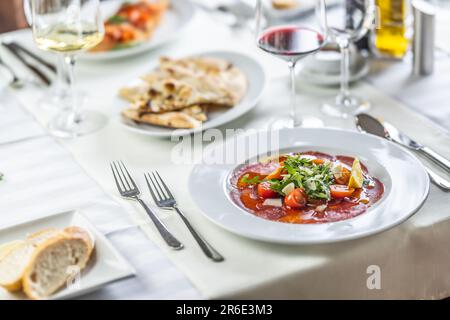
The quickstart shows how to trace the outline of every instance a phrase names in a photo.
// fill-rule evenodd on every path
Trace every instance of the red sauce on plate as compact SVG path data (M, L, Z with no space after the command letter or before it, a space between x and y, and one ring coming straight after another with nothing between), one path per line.
M363 213L383 196L384 190L384 184L377 179L369 175L367 168L361 163L362 170L364 174L365 179L369 179L371 183L363 186L361 189L356 189L352 196L341 199L321 200L309 200L307 206L301 209L292 209L284 204L280 207L263 205L265 199L258 196L256 185L240 184L241 177L247 174L249 179L257 175L262 179L278 167L278 159L263 163L256 163L245 166L234 172L230 180L232 188L231 197L236 204L247 211L259 217L270 220L288 223L303 224L334 222L343 220L355 217ZM354 159L353 157L343 156L332 156L327 154L309 151L300 153L303 155L310 155L318 158L335 162L337 161L350 169ZM323 208L323 204L327 204L326 209L322 211L317 208Z

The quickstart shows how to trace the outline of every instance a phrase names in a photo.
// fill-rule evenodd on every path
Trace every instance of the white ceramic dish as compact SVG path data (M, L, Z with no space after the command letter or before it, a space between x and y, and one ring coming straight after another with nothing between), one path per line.
M203 161L194 167L189 178L189 189L193 199L206 217L225 229L242 236L258 240L288 244L305 244L328 243L365 237L391 228L406 220L418 210L426 199L429 191L429 179L421 163L409 152L386 140L370 135L335 129L316 129L294 128L272 132L272 138L266 133L258 134L258 140L255 134L240 137L226 142L225 146L217 145L205 153ZM282 152L309 150L325 152L330 154L356 156L368 167L370 173L384 184L385 190L383 197L363 214L351 219L330 223L304 225L276 222L257 217L237 206L229 197L229 179L232 172L246 161L275 150ZM246 145L249 141L258 142L259 150L251 150L245 157L245 152L239 152L234 162L225 164L219 161L226 151L229 156L236 147ZM279 143L276 149L268 145L269 138Z
M103 235L85 218L83 214L77 211L69 211L67 212L51 215L31 221L7 227L0 230L0 244L20 239L24 239L27 235L43 229L52 227L61 229L70 226L78 226L83 228L89 232L93 238L95 243L95 249L92 257L86 269L82 271L80 280L77 285L70 287L64 288L53 295L50 299L65 299L75 297L95 290L110 283L135 275L135 270L121 255ZM0 300L19 299L25 299L24 294L20 293L11 294L0 287Z
M149 136L166 137L186 135L217 127L238 118L253 108L259 100L265 88L267 79L263 66L256 60L249 56L240 53L227 51L212 51L198 54L196 56L207 56L221 58L230 62L241 70L246 75L248 82L248 88L246 93L242 100L235 106L229 109L224 108L218 109L213 112L208 113L208 120L199 128L179 130L146 124L141 124L129 121L118 115L120 123L130 130L137 133ZM129 106L128 102L121 100L117 102L121 110ZM135 80L126 85L133 85L137 84Z
M276 9L271 6L265 8L267 15L275 19L286 20L296 19L297 18L306 16L314 13L315 8L316 4L316 0L298 0L299 4L296 8L282 10ZM337 0L327 0L327 6L329 7L333 5L339 1Z
M170 9L166 12L165 16L151 38L147 41L128 48L121 49L104 52L87 52L79 56L81 60L104 60L122 58L141 53L157 48L172 41L183 32L183 31L194 16L195 12L195 6L188 0L171 0ZM108 1L102 2L102 12L104 17L108 17L114 14L124 0L110 0Z
M297 73L297 78L303 82L320 86L339 86L341 80L340 73L336 74L332 73L316 72L311 71L306 68L301 68ZM370 67L368 61L364 61L359 65L355 66L350 72L349 81L351 83L360 80L366 76L370 72Z

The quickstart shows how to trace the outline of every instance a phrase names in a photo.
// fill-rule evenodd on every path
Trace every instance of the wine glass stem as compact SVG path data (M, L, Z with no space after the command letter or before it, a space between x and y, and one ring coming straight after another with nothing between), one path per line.
M290 87L291 85L290 94L291 106L292 110L293 126L295 127L299 125L299 120L297 116L296 103L296 77L295 72L296 60L292 60L288 62L288 63L290 75Z
M350 57L349 42L347 41L344 43L340 44L341 58L341 79L340 92L341 98L345 98L349 96L349 77L350 61Z
M69 83L69 87L71 96L72 104L72 113L71 120L72 124L75 124L81 121L81 118L79 112L78 94L77 93L75 81L75 56L71 55L67 55L66 54L65 59L67 66L68 77Z
M58 93L58 94L63 95L63 93L66 87L67 81L67 75L65 71L66 69L64 56L59 54L57 55L56 74L56 89Z

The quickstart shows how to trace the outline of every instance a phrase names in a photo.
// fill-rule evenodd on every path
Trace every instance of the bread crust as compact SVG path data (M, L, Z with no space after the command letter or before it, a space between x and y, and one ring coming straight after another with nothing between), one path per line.
M89 262L94 246L93 240L89 234L84 230L78 227L68 227L49 239L38 244L22 277L22 288L27 297L31 299L39 299L46 298L36 295L32 287L32 275L34 271L35 263L39 258L41 254L55 246L60 244L60 242L68 240L73 240L77 239L83 241L87 247L88 253L85 261L78 265L78 266L82 271ZM62 283L53 293L61 289L64 283Z

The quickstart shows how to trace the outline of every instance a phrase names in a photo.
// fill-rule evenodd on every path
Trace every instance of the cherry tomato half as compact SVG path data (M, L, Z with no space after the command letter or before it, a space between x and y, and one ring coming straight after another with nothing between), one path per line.
M349 188L348 186L344 185L331 185L330 188L330 193L332 198L338 199L348 197L352 195L355 190L354 188Z
M336 174L335 173L334 178L337 184L346 185L347 185L351 175L351 171L344 167L342 167L340 174Z
M297 188L292 191L286 196L284 201L286 205L290 207L295 209L302 208L306 205L307 201L307 196L304 190L299 188Z
M266 181L260 183L257 188L258 194L261 197L265 199L268 198L274 198L278 196L278 194L270 188L270 183Z

